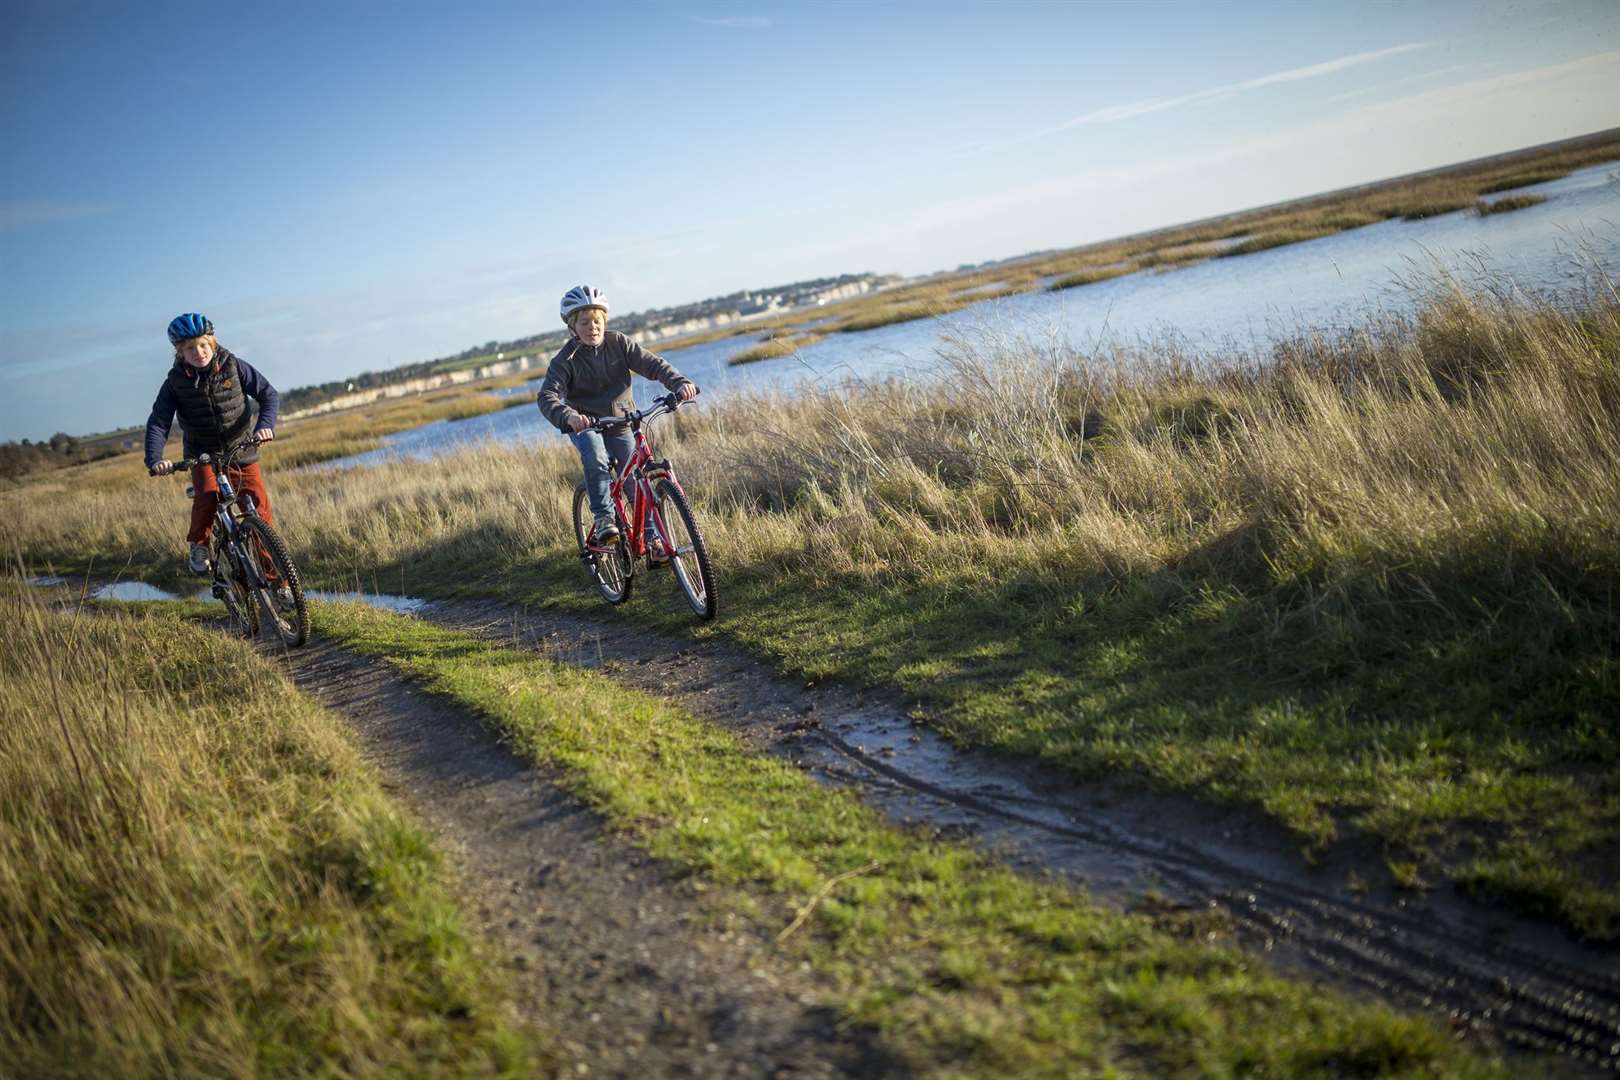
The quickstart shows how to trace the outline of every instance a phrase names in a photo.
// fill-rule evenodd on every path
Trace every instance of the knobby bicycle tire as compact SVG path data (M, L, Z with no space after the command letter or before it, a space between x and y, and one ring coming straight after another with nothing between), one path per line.
M302 646L309 638L310 624L305 596L299 575L284 542L269 524L256 514L246 514L241 520L242 536L250 551L269 558L281 583L288 587L292 597L291 605L282 605L271 589L254 589L261 614L260 623L267 623L288 647Z
M587 542L594 519L589 507L589 496L584 483L575 488L572 513L577 543L587 575L605 600L611 604L621 604L630 597L634 583L628 551L625 545L622 533L612 555L590 551Z
M660 479L653 488L659 515L665 529L684 531L687 537L683 543L678 536L665 535L675 553L671 560L671 566L682 592L693 611L702 619L712 619L717 609L717 598L713 571L705 540L682 490L670 479Z
M229 623L234 633L249 640L257 637L259 628L258 609L248 583L250 576L247 569L239 564L233 553L233 546L225 539L223 528L218 525L211 545L216 594L225 606Z

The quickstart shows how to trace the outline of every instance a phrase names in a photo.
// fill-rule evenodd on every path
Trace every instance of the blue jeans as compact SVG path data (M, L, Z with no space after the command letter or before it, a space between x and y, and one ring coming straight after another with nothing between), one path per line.
M592 431L573 433L569 435L581 457L590 504L594 517L612 519L613 513L609 492L613 474L610 469L609 458L616 459L621 470L634 452L634 440L627 428L608 434Z

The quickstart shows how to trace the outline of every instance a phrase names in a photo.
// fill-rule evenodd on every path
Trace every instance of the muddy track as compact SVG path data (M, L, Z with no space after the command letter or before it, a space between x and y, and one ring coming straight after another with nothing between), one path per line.
M1510 1051L1520 1049L1556 1054L1572 1073L1620 1074L1620 948L1586 946L1556 928L1472 901L1446 888L1419 895L1393 887L1374 847L1347 841L1313 867L1280 830L1253 813L1103 783L1081 782L1055 768L987 753L958 751L910 718L905 702L837 687L805 687L723 643L663 635L614 616L582 617L488 602L444 602L419 613L435 622L605 672L617 680L676 701L761 749L781 754L830 783L854 787L897 820L922 830L966 837L1025 871L1060 876L1115 906L1147 911L1169 925L1228 935L1286 970L1442 1017L1461 1037Z
M410 804L445 845L456 871L457 887L518 984L517 1005L523 1018L547 1034L564 1076L822 1077L906 1075L869 1033L840 1026L811 973L787 964L762 930L734 923L705 898L702 882L677 877L606 827L596 815L560 788L551 772L514 756L470 714L405 682L383 665L318 641L283 656L297 684L354 724L391 793Z

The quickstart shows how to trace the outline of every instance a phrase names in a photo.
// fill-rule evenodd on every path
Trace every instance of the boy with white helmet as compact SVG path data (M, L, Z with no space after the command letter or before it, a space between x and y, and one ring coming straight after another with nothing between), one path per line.
M604 294L594 287L579 285L567 291L560 302L560 314L573 336L551 361L538 395L538 406L547 419L571 438L580 455L594 520L593 540L601 544L619 535L608 493L612 478L610 459L616 459L621 465L629 460L634 449L633 438L626 428L607 433L585 430L597 419L635 408L631 392L632 372L660 382L683 401L696 397L699 388L658 355L646 351L621 333L606 331L608 303Z

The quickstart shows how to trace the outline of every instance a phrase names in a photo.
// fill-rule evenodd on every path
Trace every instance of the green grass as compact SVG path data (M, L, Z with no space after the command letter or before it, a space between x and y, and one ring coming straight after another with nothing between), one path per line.
M717 630L805 680L897 687L917 699L939 728L960 743L1038 758L1083 776L1123 778L1224 802L1255 804L1295 834L1310 857L1357 833L1377 837L1396 876L1415 886L1452 879L1605 941L1620 935L1614 868L1601 857L1620 840L1620 745L1613 722L1620 685L1613 581L1533 579L1518 587L1491 574L1418 555L1407 584L1434 597L1427 606L1390 601L1385 569L1348 567L1270 584L1236 582L1192 566L1121 584L1002 563L996 572L972 573L951 566L890 580L802 565L738 565L721 557L724 613ZM596 603L561 552L546 568L494 583L464 566L460 594L494 591L513 600L591 610ZM624 611L680 634L686 622L666 596L653 595Z
M13 583L0 589L0 921L0 1072L7 1076L529 1074L543 1063L532 1037L511 1027L502 976L474 939L444 882L445 867L422 828L388 798L338 720L301 696L274 666L245 645L188 621L186 608L58 613Z
M1146 919L1105 913L1066 889L1022 879L971 851L894 829L847 794L825 789L776 758L746 752L732 737L670 705L621 688L603 676L504 649L409 618L345 605L320 608L317 632L382 661L481 714L522 753L565 770L569 786L648 851L716 889L716 902L784 937L778 948L816 969L845 1022L873 1026L916 1072L955 1075L1448 1075L1492 1075L1494 1066L1466 1055L1434 1025L1270 976L1241 953L1203 940L1216 926L1173 932Z

